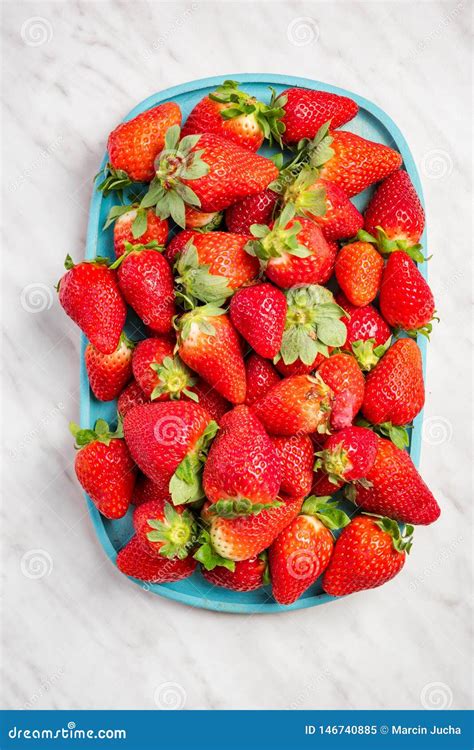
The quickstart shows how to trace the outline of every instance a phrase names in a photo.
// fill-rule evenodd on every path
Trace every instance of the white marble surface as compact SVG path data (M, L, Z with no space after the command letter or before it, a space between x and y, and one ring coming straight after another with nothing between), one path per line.
M469 3L417 2L302 3L44 2L4 2L3 7L3 129L4 167L3 286L4 307L3 410L4 486L2 511L3 543L3 706L14 708L156 708L163 704L163 683L173 683L167 697L186 708L417 708L430 703L461 708L470 706L469 651L470 541L470 457L469 326L471 234L469 228ZM194 78L240 71L286 72L332 82L371 98L391 114L407 137L423 176L433 257L429 268L441 318L429 350L425 436L421 468L444 510L439 524L418 530L412 556L404 572L388 586L318 608L269 617L220 615L191 609L145 593L113 571L95 537L72 468L73 453L66 423L77 416L79 334L49 291L60 274L66 251L80 258L84 243L90 182L102 155L107 133L133 105L154 91ZM37 568L32 550L40 550Z

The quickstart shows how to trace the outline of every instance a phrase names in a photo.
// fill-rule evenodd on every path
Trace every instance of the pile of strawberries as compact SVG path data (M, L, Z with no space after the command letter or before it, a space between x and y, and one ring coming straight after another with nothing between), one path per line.
M85 359L91 390L100 401L118 400L116 429L99 419L92 430L71 425L78 451L75 463L78 480L105 518L121 519L133 505L134 536L117 554L117 566L124 574L153 583L176 581L191 575L198 564L209 583L238 591L250 591L270 582L276 602L290 605L321 576L323 591L338 596L384 584L401 570L412 543L413 525L435 522L440 509L407 453L409 428L424 404L422 361L416 338L430 333L435 310L432 292L415 264L424 258L419 242L424 226L424 212L398 151L338 128L357 116L358 106L352 99L326 92L291 87L265 104L246 94L234 81L226 81L196 105L181 129L181 110L175 102L163 103L118 126L108 137L109 164L98 189L117 198L104 227L113 226L115 261L99 258L74 265L69 256L58 288L61 305L88 338ZM378 183L363 216L349 199L372 184ZM266 139L278 148L271 159L256 153ZM129 326L141 340L131 340L123 330L129 312Z

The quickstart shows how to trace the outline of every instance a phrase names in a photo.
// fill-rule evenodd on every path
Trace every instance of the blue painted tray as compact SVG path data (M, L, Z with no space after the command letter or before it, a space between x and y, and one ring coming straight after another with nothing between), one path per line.
M230 74L191 82L156 93L139 104L126 116L125 121L160 103L172 100L180 105L184 121L197 102L227 78L243 82L248 93L268 102L270 97L269 86L273 86L279 93L289 86L298 86L333 92L351 97L360 106L359 115L344 128L369 139L386 144L399 150L422 202L422 190L419 177L413 158L403 135L389 116L373 103L352 92L314 80L281 75L257 74ZM269 586L254 592L243 593L233 592L211 585L197 571L191 578L171 584L152 585L131 579L143 588L165 597L193 606L213 610L237 613L269 613L310 607L325 603L334 598L322 592L319 580L292 606L282 607L273 600ZM101 192L94 190L91 202L87 237L86 258L91 259L97 255L113 258L113 229L102 230L108 211L115 201L112 196L104 198ZM120 521L109 521L101 516L91 501L87 498L89 511L99 539L108 557L115 562L117 552L133 534L131 512ZM90 428L100 416L112 422L116 416L115 402L105 404L97 401L90 392L83 354L87 341L82 335L81 384L81 426ZM415 420L409 452L416 465L420 461L422 413ZM355 197L354 202L362 212L371 196L371 188ZM421 337L419 343L425 365L426 353L426 339ZM426 262L419 268L426 278ZM426 231L420 242L427 247ZM108 158L105 154L101 167L105 167ZM270 153L268 147L262 147L262 153Z

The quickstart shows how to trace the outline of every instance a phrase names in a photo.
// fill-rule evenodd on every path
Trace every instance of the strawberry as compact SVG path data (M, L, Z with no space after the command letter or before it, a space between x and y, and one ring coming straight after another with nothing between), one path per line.
M149 402L139 385L134 379L125 388L119 396L117 404L117 412L123 419L128 411L134 407Z
M280 532L299 512L304 498L289 498L281 496L282 504L277 507L272 507L259 513L235 518L228 518L213 516L210 522L209 541L196 554L197 559L207 567L207 560L217 553L220 558L218 564L222 564L222 559L234 561L248 560L259 554L268 547Z
M381 425L388 422L396 426L404 425L410 423L422 409L425 398L421 352L416 343L411 338L397 340L386 352L372 371L367 376L362 412L365 418L373 424Z
M309 167L302 169L296 178L286 189L283 196L284 202L294 204L297 215L312 219L321 229L326 240L333 241L355 236L363 226L364 221L362 216L341 187L327 180L319 179L317 169Z
M217 565L210 570L203 567L202 572L205 579L215 586L223 587L234 591L243 592L253 591L261 587L267 582L265 577L267 566L267 562L264 555L259 555L248 560L244 560L234 563L234 569L229 571L229 568Z
M277 288L269 283L262 283L239 290L232 298L230 306L230 317L234 326L255 351L263 357L271 359L276 356L281 346L287 311L287 303L285 295Z
M347 331L341 319L345 316L344 310L335 303L332 293L324 287L317 285L309 285L294 288L286 292L288 306L284 331L280 351L280 355L285 367L295 364L295 368L290 371L281 369L278 360L277 367L283 375L300 374L314 370L325 357L329 356L330 348L342 346L346 339Z
M237 289L255 279L259 271L259 262L244 250L249 237L229 233L216 231L208 233L195 232L176 257L175 266L177 274L176 282L187 300L206 302L220 304Z
M132 456L143 473L162 488L169 482L169 492L176 505L202 498L200 482L200 471L205 451L217 428L201 405L185 401L168 402L147 404L136 407L127 412L124 421L125 439Z
M428 337L432 329L432 320L434 316L435 306L433 295L429 286L413 261L405 252L397 251L392 253L389 257L383 273L380 291L380 310L386 321L393 327L405 330L410 335L415 337L418 332Z
M94 429L82 429L74 423L70 423L70 429L75 439L77 451L75 462L75 471L79 482L101 514L110 519L122 518L127 512L133 492L136 476L136 468L125 443L120 426L115 432L111 432L107 423L103 419L96 420Z
M196 381L192 374L182 362L178 356L173 356L174 345L169 337L155 337L143 340L138 344L134 353L132 363L134 376L148 400L156 400L164 401L176 399L188 395L192 400L197 400L191 389Z
M321 497L330 496L334 495L337 491L343 487L345 483L343 479L337 481L330 477L321 469L317 469L314 474L312 484L311 493L316 496Z
M109 135L107 147L109 155L108 175L104 181L99 187L106 194L111 190L126 187L131 181L144 182L150 182L155 174L155 159L165 146L165 135L169 127L181 125L181 112L179 106L173 102L168 102L157 106L140 114L134 118L117 126Z
M349 316L342 319L347 328L347 337L342 349L353 353L361 369L368 372L375 366L390 344L391 330L375 308L371 305L356 307L347 300L341 292L336 297L336 301L345 311Z
M140 541L137 536L133 536L130 540L117 554L116 563L119 570L128 576L151 583L166 583L181 580L191 575L195 569L196 561L190 556L182 560L150 555L144 550Z
M266 506L274 503L281 484L281 464L277 453L261 424L245 405L241 405L228 412L221 421L220 430L209 451L203 474L203 486L205 494L211 503L209 512L226 517L231 517L259 512Z
M194 240L198 233L190 229L184 229L176 233L169 242L163 253L164 257L167 259L172 267L177 259L177 255L183 250L190 240L194 242Z
M319 367L317 373L326 386L334 393L330 423L333 430L338 430L351 425L364 400L365 385L364 378L355 358L349 354L339 353L325 359Z
M339 285L349 302L356 306L362 307L367 305L374 300L378 292L381 282L384 265L384 261L379 253L370 243L358 241L345 245L340 251L336 259L335 274Z
M106 355L101 353L90 342L85 348L85 363L91 390L97 399L103 401L109 401L116 398L130 379L132 375L132 355L135 344L122 333L117 349L114 353Z
M285 127L282 138L286 144L295 144L303 138L314 138L322 125L330 120L331 128L337 128L354 118L358 111L358 105L352 99L332 93L296 87L292 87L282 92L276 100L275 105L280 105L284 111L282 121Z
M328 437L324 445L324 449L318 454L319 458L317 465L321 467L333 483L338 485L340 481L347 482L353 482L364 480L374 463L377 450L377 437L373 431L363 427L352 426L347 427Z
M351 521L341 533L335 545L334 551L323 579L323 590L332 596L342 596L358 591L377 587L392 579L404 566L406 554L410 552L412 541L411 537L412 527L408 527L403 536L396 522L389 519L360 515Z
M85 261L75 265L68 254L65 262L66 272L58 283L59 300L61 305L69 317L76 323L96 349L103 354L112 354L118 347L126 316L126 306L119 289L114 271L107 267L107 259L97 258L93 261Z
M276 451L281 463L282 474L280 490L285 494L292 496L304 496L308 495L311 489L313 481L313 474L314 454L312 441L307 435L302 436L280 437L272 437L271 441Z
M200 211L192 206L186 206L185 211L185 225L186 229L204 232L212 231L216 229L221 225L223 218L223 212L213 212L207 213Z
M119 205L111 208L104 229L114 223L114 251L117 259L125 253L127 243L134 244L139 240L142 246L154 242L159 246L165 246L168 236L168 222L159 218L151 209L146 210L139 208L137 204L131 205Z
M157 215L164 219L170 215L180 227L185 227L185 204L195 207L206 213L219 211L248 196L262 192L278 175L278 170L272 161L215 134L191 135L185 136L180 142L180 130L178 126L173 126L167 132L165 140L165 148L156 161L157 170L148 191L140 203L145 209L155 205Z
M382 229L386 238L390 241L395 242L398 249L404 250L408 247L417 245L424 230L425 216L423 208L415 189L407 172L403 170L398 170L390 175L378 186L367 207L364 214L364 229L374 236L378 229Z
M240 347L238 335L229 318L222 309L209 305L197 308L183 315L178 321L178 344L180 357L189 367L195 371L226 399L235 404L244 403L246 394L246 383L245 366Z
M364 511L388 516L403 523L428 525L436 521L440 514L440 509L434 497L415 467L408 453L395 445L389 440L377 437L377 451L374 464L366 477L371 486L356 485L354 500Z
M239 89L239 83L231 80L225 80L216 90L205 97L194 107L187 119L183 129L183 135L206 133L214 133L252 151L257 151L261 146L264 139L273 137L280 142L280 133L282 128L279 122L284 111L277 106L267 105Z
M297 600L317 579L327 567L333 550L334 540L330 530L349 523L349 517L326 499L310 497L303 504L300 515L296 516L287 527L283 529L270 546L268 554L273 596L279 604L288 605Z
M334 265L334 252L325 239L320 229L312 220L304 218L294 219L294 206L288 204L271 228L264 225L253 225L251 231L255 238L247 243L246 249L248 253L257 257L264 268L268 279L278 286L287 289L296 285L325 283L331 276Z
M166 334L172 330L172 320L175 313L173 278L168 262L152 244L147 246L138 244L134 245L127 243L125 247L125 252L113 263L112 268L118 268L118 278L120 289L126 300L152 332Z
M171 559L186 559L197 537L197 526L192 512L182 506L176 508L169 502L161 499L140 504L135 510L133 516L133 524L137 538L141 543L144 549L149 554L165 557Z
M158 484L139 472L136 481L133 495L131 501L133 505L138 506L147 503L158 501L163 502L170 499L168 482Z
M319 366L323 362L325 358L324 354L318 353L313 361L309 364L303 363L299 356L292 364L285 364L284 359L280 359L274 364L279 373L285 378L295 375L312 374ZM330 352L334 349L328 346L328 351Z
M196 400L193 394L197 396L198 402L208 413L213 420L219 424L225 413L231 408L231 404L215 389L210 386L207 382L200 378L196 378L194 383L190 389L191 394L184 394L184 398L194 400Z
M253 406L254 413L262 422L266 430L273 435L287 436L308 434L315 431L326 432L330 416L333 394L331 389L324 384L320 378L307 375L300 375L283 379L272 387L264 397Z
M240 234L249 235L252 224L270 224L279 198L278 194L268 188L263 191L254 195L249 196L227 208L225 212L225 220L228 231Z
M247 406L251 406L268 392L273 385L281 380L271 363L257 354L253 353L246 360L246 377L247 385L245 402Z

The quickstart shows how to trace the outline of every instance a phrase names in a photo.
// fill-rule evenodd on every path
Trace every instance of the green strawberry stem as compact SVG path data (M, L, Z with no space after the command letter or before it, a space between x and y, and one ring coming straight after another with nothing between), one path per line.
M163 542L159 552L163 557L183 559L187 557L191 548L195 541L197 536L197 524L191 511L185 509L182 513L178 513L170 503L166 503L164 509L164 521L152 518L147 520L148 525L153 529L147 533L148 540L152 542Z
M386 256L395 251L401 250L408 254L416 263L421 263L429 259L429 257L425 257L421 251L423 246L420 244L411 245L407 240L390 240L381 226L376 226L377 233L375 237L364 230L359 230L357 234L357 240L370 243L374 245L382 255Z
M121 420L119 420L116 430L112 431L106 421L102 419L98 419L95 424L94 429L82 428L74 422L69 422L69 428L71 433L75 439L75 448L79 449L93 442L97 441L109 445L112 439L116 439L123 438L123 429Z
M233 572L235 569L235 562L227 559L217 553L212 544L209 532L206 528L202 528L197 541L200 545L194 554L194 558L201 563L206 570L212 570L216 567L224 567Z
M372 370L391 345L392 337L389 337L383 345L375 346L375 339L371 338L366 340L358 340L352 343L352 351L361 369L367 372Z
M268 503L255 503L247 498L242 497L240 498L230 498L222 499L210 505L208 512L213 515L230 519L244 516L257 515L264 510L280 507L283 503L278 500Z
M196 301L213 304L218 306L224 303L227 298L233 294L233 290L229 285L228 278L210 273L210 265L200 265L196 246L190 240L178 257L175 267L177 273L176 284L181 286L184 291L184 298L192 303Z
M187 396L192 400L198 402L199 398L197 394L189 389L197 382L190 371L177 354L173 357L165 357L161 364L151 362L150 367L158 376L160 382L154 389L151 395L151 401L164 394L169 394L171 400L178 399L183 395Z
M144 244L139 244L141 243L133 244L126 241L124 245L125 249L124 253L117 258L109 267L110 269L114 270L118 268L128 256L132 253L137 253L141 252L145 250L155 250L161 253L164 249L164 246L160 246L156 240L153 240L148 243Z
M331 531L346 527L350 522L350 517L339 507L338 503L329 496L324 496L318 497L313 495L307 498L304 502L300 512L301 514L315 516Z
M374 521L377 526L391 537L393 546L395 550L409 554L412 548L414 527L411 525L403 525L403 531L401 531L400 526L394 519L371 513L369 514L363 514L379 520Z
M181 462L178 466L169 483L169 490L173 504L176 505L189 504L204 498L204 494L202 486L202 469L211 443L217 433L219 427L215 421L211 420L200 437L194 448Z
M239 82L227 80L209 95L209 99L217 102L232 105L221 110L222 119L228 120L244 115L253 115L265 137L271 144L274 139L282 147L281 135L284 131L285 127L281 120L285 113L283 107L286 102L286 96L277 97L272 89L272 99L269 105L259 101L253 97L239 89Z
M254 224L250 228L251 233L257 239L248 241L244 248L247 253L259 259L264 268L271 258L279 258L289 254L301 258L309 257L311 253L310 249L298 242L298 235L302 228L300 222L294 222L291 227L287 226L295 215L294 205L288 204L274 223L272 229L265 225Z
M117 192L118 196L122 198L124 189L134 184L128 175L124 170L115 169L109 164L107 164L103 173L104 179L97 187L98 190L102 191L105 197L109 195L112 192ZM99 173L96 178L101 174Z

